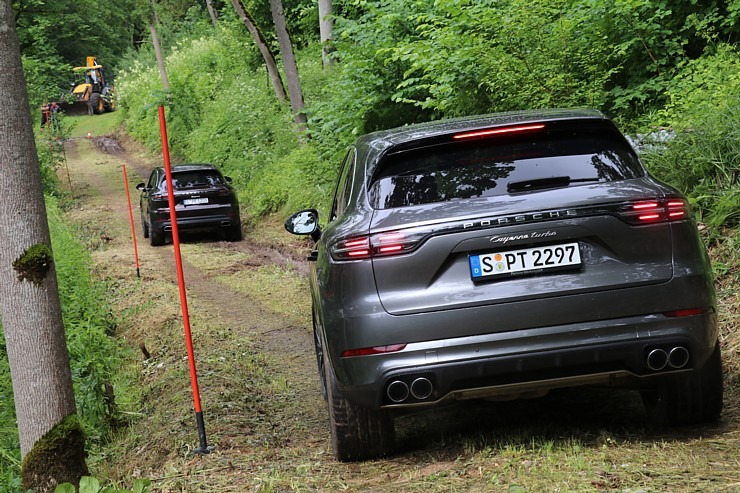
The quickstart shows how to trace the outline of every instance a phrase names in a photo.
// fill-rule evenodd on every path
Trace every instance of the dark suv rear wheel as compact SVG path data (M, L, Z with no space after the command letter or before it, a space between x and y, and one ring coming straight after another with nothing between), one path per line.
M165 238L164 233L154 228L149 228L149 238L151 246L162 246L165 242Z
M677 375L667 380L656 390L643 392L642 398L651 420L660 425L687 425L699 423L716 421L719 417L722 409L723 397L723 379L720 347L718 342L712 354L703 367L687 375Z
M142 213L141 220L142 229L143 237L145 238L149 238L149 227L146 222Z
M241 224L239 220L237 223L231 226L227 229L225 234L226 240L232 242L241 241L243 237L242 236Z
M357 406L345 399L338 388L333 368L324 353L324 366L327 379L326 383L332 443L335 456L339 461L355 461L371 459L387 455L392 451L394 444L394 430L393 419L387 411L373 410Z

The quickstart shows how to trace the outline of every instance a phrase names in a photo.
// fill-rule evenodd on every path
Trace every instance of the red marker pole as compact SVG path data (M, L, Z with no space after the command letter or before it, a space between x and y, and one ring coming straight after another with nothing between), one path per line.
M207 445L205 426L201 406L191 332L181 255L180 250L179 233L177 224L172 182L172 178L165 117L164 106L159 106L159 117L165 168L172 235L178 280L189 364L191 380L199 439L199 448L195 449L196 453L207 454L213 449Z
M130 196L129 187L127 176L126 166L124 163L122 166L124 182L129 214L132 236L137 278L140 278L140 270L136 236L135 231L135 226L132 209Z

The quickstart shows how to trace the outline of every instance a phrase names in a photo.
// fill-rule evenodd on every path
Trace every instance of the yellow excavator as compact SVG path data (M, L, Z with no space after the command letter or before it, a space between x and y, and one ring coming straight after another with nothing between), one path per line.
M99 114L115 110L116 101L115 96L115 90L112 79L109 79L105 72L104 67L98 64L95 56L87 56L86 65L81 67L74 67L73 71L84 74L84 81L72 83L71 98L66 98L67 102L63 105L63 109L66 114Z

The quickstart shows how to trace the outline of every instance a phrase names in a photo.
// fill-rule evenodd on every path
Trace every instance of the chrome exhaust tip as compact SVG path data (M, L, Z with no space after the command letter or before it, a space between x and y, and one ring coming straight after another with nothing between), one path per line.
M408 385L404 382L400 380L395 380L388 385L387 390L387 395L390 400L395 403L400 403L404 401L408 398L409 394L409 389Z
M665 368L668 363L668 354L664 350L660 349L654 349L648 354L647 358L646 363L649 368L654 371L659 371Z
M432 394L433 390L433 386L430 380L423 377L419 377L412 382L410 390L413 397L419 400L423 400L428 398Z
M670 350L668 354L668 363L671 368L678 369L685 367L688 363L690 358L689 352L686 348L681 346L677 346Z

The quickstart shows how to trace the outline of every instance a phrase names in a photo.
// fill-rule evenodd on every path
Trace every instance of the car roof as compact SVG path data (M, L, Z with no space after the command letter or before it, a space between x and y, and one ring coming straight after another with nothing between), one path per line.
M610 120L598 110L582 108L584 109L549 109L527 110L470 116L410 125L370 133L360 137L355 142L355 146L360 154L365 156L365 170L366 176L371 176L374 171L378 158L391 149L401 149L426 145L423 141L430 142L437 138L460 132L474 131L480 129L502 126L544 122L576 120L589 120L609 122Z
M359 138L356 142L357 146L367 146L377 149L400 145L422 139L432 138L448 134L492 127L535 122L590 119L601 120L608 120L600 111L592 109L540 109L488 114L457 118L410 125L369 133Z
M185 163L171 166L171 170L173 173L180 172L198 171L207 170L212 171L217 169L214 165L206 163ZM164 169L161 165L158 169L162 170Z

